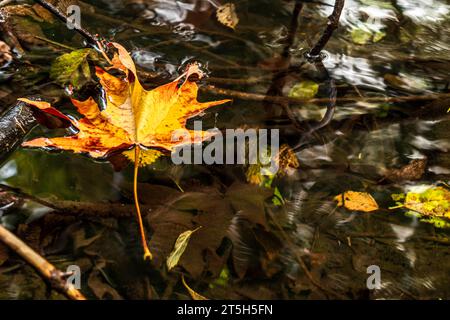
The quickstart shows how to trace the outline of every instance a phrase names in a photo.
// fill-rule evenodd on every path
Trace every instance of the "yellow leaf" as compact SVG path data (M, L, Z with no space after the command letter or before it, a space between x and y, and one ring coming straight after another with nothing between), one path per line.
M188 291L190 295L193 300L209 300L209 299L199 294L189 287L185 280L184 275L182 275L182 282L184 286L185 286Z
M404 207L420 213L426 216L439 217L443 217L450 218L450 191L445 188L441 187L435 187L427 190L421 193L415 193L411 192L407 193L404 203Z
M379 209L378 205L373 197L369 193L351 191L347 191L342 194L337 195L334 199L338 202L337 206L343 206L348 209L354 211L359 211L368 212L375 211Z
M200 229L202 227L199 227L194 230L190 230L186 231L179 235L174 246L174 250L172 251L167 259L166 263L169 271L173 268L178 264L179 260L186 249L189 241L193 233Z
M308 80L309 81L303 81L293 86L289 93L289 97L293 98L304 99L311 99L315 97L319 90L319 84L316 83Z
M113 60L113 66L108 69L116 69L124 71L127 77L122 79L112 75L100 68L96 67L96 74L105 92L106 109L101 110L94 99L90 98L85 101L72 100L78 111L84 118L73 122L79 131L76 135L66 137L48 138L40 138L23 143L28 147L47 147L73 151L79 153L87 153L95 158L106 157L112 152L124 151L139 145L142 149L157 148L170 152L177 146L183 143L172 139L173 132L181 129L186 130L186 120L199 114L210 107L222 104L230 100L215 101L202 103L197 100L198 87L196 83L189 81L189 75L195 73L199 74L198 65L191 65L181 77L167 84L148 91L143 88L138 79L136 69L133 60L126 50L119 44L113 43L118 52ZM211 134L203 132L188 131L192 141L199 142L210 138ZM33 106L41 108L41 102L21 99ZM44 111L57 110L47 105ZM185 75L185 81L180 85L179 81Z
M232 3L227 3L223 5L222 5L218 8L216 12L216 16L219 22L224 25L232 29L236 29L235 28L239 22L239 19L236 13L236 9L234 4Z

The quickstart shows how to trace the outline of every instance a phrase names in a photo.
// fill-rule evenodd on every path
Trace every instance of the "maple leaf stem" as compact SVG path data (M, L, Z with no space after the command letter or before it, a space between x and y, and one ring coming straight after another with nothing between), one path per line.
M144 260L148 259L150 260L152 259L152 255L148 247L146 238L145 231L143 224L142 217L140 209L138 196L137 181L139 165L140 152L140 148L137 144L135 147L134 176L134 181L133 185L134 189L134 199L137 215L139 226L142 243L143 248L144 252Z

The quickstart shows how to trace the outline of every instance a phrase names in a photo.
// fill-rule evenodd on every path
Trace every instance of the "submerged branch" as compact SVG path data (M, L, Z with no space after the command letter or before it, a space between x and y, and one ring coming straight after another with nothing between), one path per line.
M279 231L281 236L285 242L293 252L295 258L307 277L310 282L320 290L325 293L333 296L339 299L343 300L347 299L347 297L324 286L319 281L315 279L309 270L303 258L295 248L297 247L291 239L286 233L283 228L274 217L273 212L269 211L269 215L272 221Z
M324 104L329 102L330 98L323 98L303 99L280 96L269 96L257 93L251 93L218 87L213 85L207 85L199 88L201 91L214 94L231 96L242 100L255 101L270 101L279 103L288 102L292 104L299 103L305 103ZM336 102L380 102L392 103L414 101L424 101L450 98L450 93L438 93L434 94L389 97L363 97L359 96L341 97L336 97Z
M62 200L45 200L26 193L20 189L3 184L0 184L0 189L4 191L9 192L22 199L29 200L54 210L56 214L59 214L67 216L75 216L80 218L85 217L91 217L106 218L110 217L121 218L129 218L133 217L135 208L134 205L129 204L107 203L86 202ZM141 206L143 216L144 216L157 206Z
M286 83L286 76L288 73L289 68L291 64L291 49L294 43L299 25L298 19L303 8L303 3L299 1L296 1L294 8L286 41L281 57L280 65L281 63L284 67L273 75L271 84L267 92L266 96L281 96L284 87ZM296 129L301 132L302 130L300 122L293 111L292 111L288 102L284 101L278 104L284 111L291 122ZM267 109L272 105L272 101L265 99L264 103Z
M75 300L86 300L82 293L78 290L69 282L65 279L67 275L51 264L32 249L25 243L1 225L0 226L0 240L31 265L38 270L41 275L47 280L54 289L60 292L70 299Z

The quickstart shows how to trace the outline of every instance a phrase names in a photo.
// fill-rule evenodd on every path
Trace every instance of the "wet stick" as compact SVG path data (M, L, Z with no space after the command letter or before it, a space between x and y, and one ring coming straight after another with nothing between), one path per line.
M25 137L38 123L33 114L32 110L27 107L25 103L21 102L18 102L4 112L0 114L0 164L7 160L8 158L22 142Z
M54 289L60 292L70 299L75 300L86 300L82 293L64 278L68 275L59 270L42 257L16 236L1 225L0 226L0 240L37 270L50 284Z

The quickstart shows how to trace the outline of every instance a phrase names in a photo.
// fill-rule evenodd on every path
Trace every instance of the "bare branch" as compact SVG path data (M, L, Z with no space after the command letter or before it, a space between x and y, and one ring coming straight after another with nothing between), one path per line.
M340 17L346 0L335 0L335 4L334 9L332 13L328 18L327 26L324 32L321 37L313 48L309 53L309 56L314 59L319 56L321 52L328 42L332 35L334 31L338 28L339 22Z
M59 19L63 22L67 24L68 20L67 16L63 13L56 7L50 3L44 0L35 0L35 3L36 2L56 16ZM74 24L73 26L74 30L84 37L92 46L94 46L98 45L98 41L99 41L98 37L96 35L92 35L90 32L78 25Z

